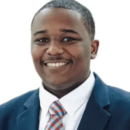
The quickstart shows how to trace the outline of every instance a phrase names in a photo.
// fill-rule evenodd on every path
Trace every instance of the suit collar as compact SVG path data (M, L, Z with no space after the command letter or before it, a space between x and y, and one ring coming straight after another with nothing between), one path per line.
M104 130L105 127L111 115L110 114L110 113L105 110L105 107L109 106L110 102L109 101L108 92L108 88L101 80L98 76L98 75L94 73L95 79L95 83L94 88L91 95L86 108L84 112L83 116L79 125L78 130L84 130L88 129L91 130Z
M39 118L40 107L39 102L39 89L35 91L31 96L24 104L24 110L17 118L17 124L18 130L38 130Z
M110 104L109 100L108 91L108 87L99 77L95 72L94 74L95 80L95 84L91 95L90 100L94 99L93 100L101 107L104 107Z
M35 91L34 92L24 104L25 107L28 108L35 105L35 106L39 105L39 89L38 89Z

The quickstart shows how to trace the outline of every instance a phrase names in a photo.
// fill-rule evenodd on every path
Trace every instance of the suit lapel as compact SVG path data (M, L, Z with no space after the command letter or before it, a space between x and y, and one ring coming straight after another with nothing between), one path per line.
M79 125L78 130L87 130L85 129L92 130L104 130L105 126L107 123L110 117L110 113L108 113L105 109L106 106L109 106L110 102L109 104L108 92L108 88L107 87L96 74L94 74L95 76L95 83L93 91L89 100L86 108L84 112L83 116Z
M18 130L38 130L39 118L39 112L40 108L39 101L39 90L36 90L30 98L26 101L24 105L25 109L24 110L17 118L17 124Z

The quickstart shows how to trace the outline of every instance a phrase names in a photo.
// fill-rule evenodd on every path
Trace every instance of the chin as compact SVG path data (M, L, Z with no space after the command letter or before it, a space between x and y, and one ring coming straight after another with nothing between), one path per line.
M66 85L62 83L54 83L50 84L50 87L56 90L60 90L64 89Z
M62 90L66 88L67 85L68 87L68 84L65 84L68 82L46 82L45 85L52 89L57 90Z

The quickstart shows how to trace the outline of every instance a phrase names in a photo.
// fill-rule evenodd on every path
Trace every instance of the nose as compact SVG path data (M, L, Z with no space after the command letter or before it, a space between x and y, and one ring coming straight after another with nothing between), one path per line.
M52 42L54 43L51 43L49 47L48 47L46 52L48 55L57 56L55 55L60 55L64 53L64 49L62 48L60 44L56 43Z

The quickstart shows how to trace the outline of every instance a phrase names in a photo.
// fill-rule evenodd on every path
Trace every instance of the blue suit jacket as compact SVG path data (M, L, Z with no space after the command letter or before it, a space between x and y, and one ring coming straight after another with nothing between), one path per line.
M103 83L99 77L95 74L95 79L96 79L94 88L91 95L78 128L78 130L130 130L130 93L124 91L114 87L109 86ZM39 122L39 112L40 108L39 101L39 90L37 89L38 90L31 91L8 102L0 106L0 130L38 130Z

